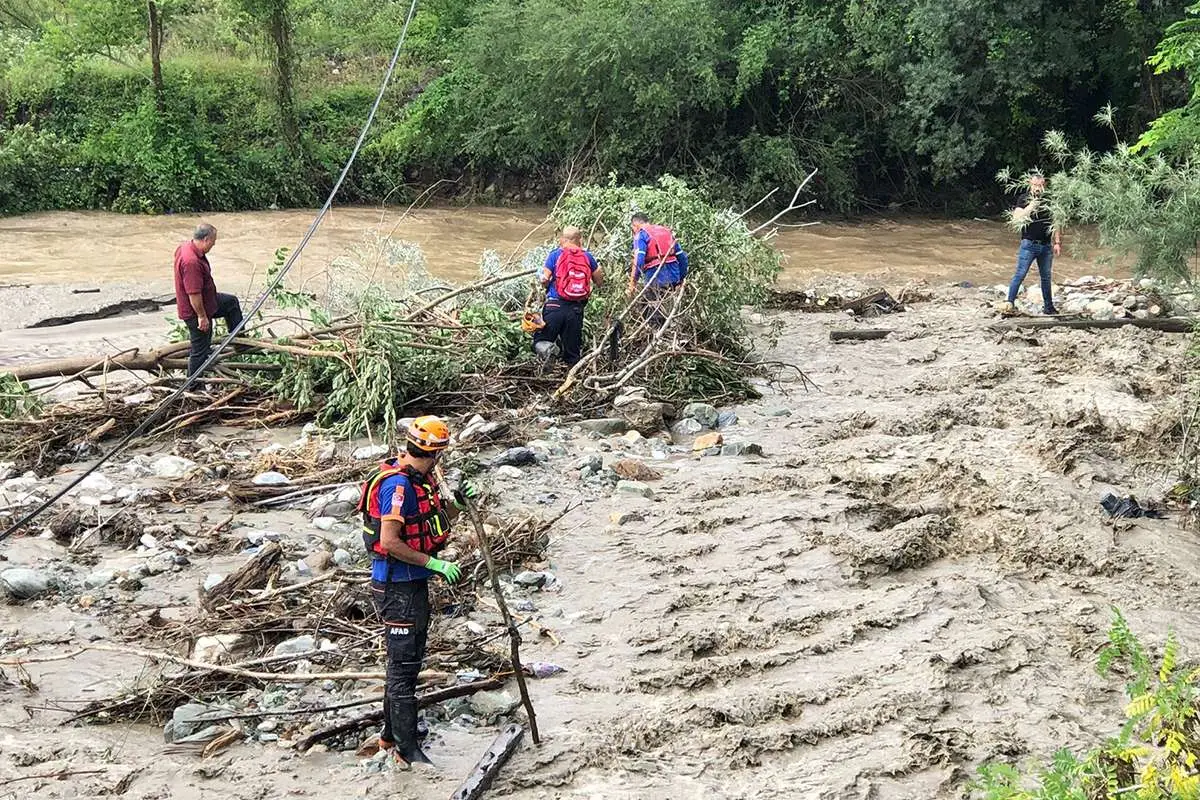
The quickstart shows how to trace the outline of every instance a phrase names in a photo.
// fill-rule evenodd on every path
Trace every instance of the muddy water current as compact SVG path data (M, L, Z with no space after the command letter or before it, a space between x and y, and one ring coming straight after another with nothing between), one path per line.
M0 285L170 282L172 250L201 219L218 227L219 242L211 257L218 280L236 292L262 279L277 247L296 245L314 215L309 209L133 217L102 212L52 212L0 219ZM821 275L869 275L892 281L926 279L936 283L968 280L980 284L1008 279L1016 251L1014 234L1000 222L878 218L850 223L831 223L781 230L775 243L785 257L784 283L799 284ZM323 271L334 258L353 254L377 233L420 244L433 274L458 281L476 275L481 253L490 248L506 259L553 236L542 207L509 208L427 208L414 211L358 207L333 209L292 271L299 281ZM1064 255L1057 263L1063 276L1089 271L1090 263Z

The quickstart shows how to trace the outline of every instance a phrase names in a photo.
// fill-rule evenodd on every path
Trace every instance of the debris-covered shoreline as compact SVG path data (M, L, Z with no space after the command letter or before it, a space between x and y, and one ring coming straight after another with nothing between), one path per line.
M780 335L770 357L799 365L816 388L788 370L754 384L763 398L731 407L666 403L626 391L604 415L587 420L537 413L479 418L468 468L484 482L497 540L521 539L505 569L504 589L526 640L523 659L544 672L530 683L546 743L518 750L494 791L516 797L956 797L980 761L1046 755L1065 741L1101 739L1118 686L1094 675L1091 653L1114 603L1154 640L1174 627L1184 642L1200 640L1200 628L1176 599L1199 585L1189 566L1199 557L1185 509L1167 506L1167 519L1108 519L1099 504L1105 494L1166 498L1171 484L1169 433L1189 337L1144 330L1050 330L995 336L987 289L944 287L886 317L896 334L883 341L829 342L829 330L856 324L843 314L766 313L753 329ZM57 533L14 537L4 547L0 575L24 569L30 596L0 609L4 707L0 714L0 777L51 798L117 792L129 797L290 794L307 797L448 795L517 705L512 682L430 705L424 712L437 772L378 775L371 757L354 753L373 731L368 725L310 743L305 738L376 710L382 680L378 633L362 593L367 572L350 490L380 452L377 442L332 440L314 428L241 429L216 426L159 439L113 464L66 502ZM441 691L504 677L504 631L484 585L468 597L442 592L422 691ZM6 507L34 501L88 462L45 475L10 475L0 490ZM255 559L270 561L265 580L206 608L201 598ZM281 679L214 676L143 653L281 675ZM101 724L60 723L111 703L124 693L141 701ZM315 671L372 676L309 680ZM194 675L164 684L157 675Z

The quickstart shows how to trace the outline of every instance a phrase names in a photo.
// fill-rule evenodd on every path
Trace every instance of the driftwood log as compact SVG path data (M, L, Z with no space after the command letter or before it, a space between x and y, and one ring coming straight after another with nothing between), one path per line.
M202 592L202 605L210 611L232 600L236 594L253 589L260 589L267 585L273 571L276 570L283 554L282 547L276 542L266 542L255 555L235 572L227 577L207 592Z
M505 726L479 761L470 775L451 797L451 800L478 800L490 787L501 769L518 746L523 734L523 728L518 724L512 723Z
M1189 333L1196 329L1197 320L1189 317L1176 317L1137 319L1121 319L1101 320L1074 318L1037 317L1039 318L1015 318L998 322L990 326L992 330L1000 332L1015 330L1062 328L1082 329L1086 330L1118 328L1128 326L1171 333Z
M843 330L832 330L829 337L831 341L856 340L863 341L884 339L893 332L891 330L883 329L847 329Z

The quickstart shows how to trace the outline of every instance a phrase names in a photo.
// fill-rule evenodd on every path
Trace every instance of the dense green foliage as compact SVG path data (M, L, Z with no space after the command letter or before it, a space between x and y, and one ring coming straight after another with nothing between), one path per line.
M998 194L988 176L1001 166L1035 164L1044 131L1056 128L1104 149L1113 138L1090 124L1090 116L1107 102L1121 108L1122 136L1131 139L1162 113L1188 99L1176 73L1188 60L1159 55L1160 75L1145 63L1168 26L1183 16L1183 3L1166 0L1031 0L1020 5L981 0L565 0L426 0L420 4L401 73L343 200L378 200L408 182L455 176L462 192L495 187L501 197L529 185L551 194L568 178L608 176L637 184L671 171L743 200L821 169L815 188L825 208L850 209L889 203L971 207ZM0 0L0 213L51 207L105 206L128 210L257 207L314 203L349 150L408 4L337 0ZM1179 112L1155 126L1163 138L1177 138ZM1187 38L1195 23L1179 23L1170 35ZM157 37L147 19L151 5L159 21Z

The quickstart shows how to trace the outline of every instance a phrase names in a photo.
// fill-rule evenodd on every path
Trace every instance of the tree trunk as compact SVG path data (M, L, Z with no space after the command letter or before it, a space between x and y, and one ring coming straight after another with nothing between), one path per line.
M162 74L161 53L163 34L162 21L156 0L147 0L148 22L148 33L152 71L152 81L156 108L160 115L165 112L165 88Z
M1011 319L996 323L990 326L992 330L1000 332L1012 330L1035 330L1061 327L1088 330L1117 328L1125 326L1131 326L1171 333L1191 333L1197 328L1197 320L1193 318L1177 317L1138 319L1129 318L1104 320L1061 318L1045 317L1047 318Z
M282 131L286 142L293 151L299 151L299 125L295 110L294 83L295 55L291 38L291 22L287 0L272 0L267 20L268 32L273 47L276 84L276 97L280 115Z

